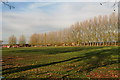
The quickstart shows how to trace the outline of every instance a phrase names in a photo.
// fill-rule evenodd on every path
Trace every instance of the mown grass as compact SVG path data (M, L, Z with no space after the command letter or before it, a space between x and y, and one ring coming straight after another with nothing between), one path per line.
M119 54L120 50L118 48L120 47L41 47L37 48L16 48L4 49L2 50L3 56L3 76L6 78L118 78L119 74L118 73L119 68L118 70L119 60L118 62Z

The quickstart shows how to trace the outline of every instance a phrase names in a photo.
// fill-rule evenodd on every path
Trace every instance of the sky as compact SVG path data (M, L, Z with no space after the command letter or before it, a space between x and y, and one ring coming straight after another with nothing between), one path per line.
M120 1L120 0L8 0L6 1L15 2L22 2L20 1L25 2L105 2L108 1L106 2L110 1L108 2ZM1 1L5 1L7 0L3 0Z
M2 4L2 9L0 9L0 14L2 14L2 21L0 18L0 22L2 22L2 27L0 27L0 35L1 33L0 38L1 39L5 42L3 43L7 43L8 37L12 35L15 35L18 39L21 34L25 35L28 40L30 36L30 35L34 33L41 33L53 31L61 30L65 28L69 28L70 26L76 22L81 21L83 21L94 17L95 16L104 15L108 15L112 13L113 11L112 4L114 3L105 3L105 5L101 6L99 2L48 2L47 1L45 2L10 2L10 6L11 5L15 6L15 9L11 9L11 11L7 6L3 5Z

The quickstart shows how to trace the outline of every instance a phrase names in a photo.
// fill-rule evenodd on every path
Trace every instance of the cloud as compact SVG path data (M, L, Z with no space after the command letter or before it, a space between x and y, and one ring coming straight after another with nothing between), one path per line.
M48 6L55 4L56 3L34 3L32 4L27 8L32 9L43 7Z
M0 40L2 40L2 13L0 11Z
M28 6L25 7L23 12L3 12L3 40L9 39L8 38L9 36L13 34L17 36L18 38L21 34L25 34L26 37L27 35L27 39L33 33L40 33L45 32L54 31L66 28L66 27L70 27L71 24L73 24L78 21L82 21L92 17L95 16L109 14L113 11L112 10L110 7L101 6L97 3L33 3ZM31 10L27 11L29 10L27 9L33 9ZM53 5L56 4L58 5ZM52 6L54 7L51 7Z
M7 1L14 2L106 2L111 1L109 2L114 2L115 0L9 0ZM117 0L118 1L120 0Z

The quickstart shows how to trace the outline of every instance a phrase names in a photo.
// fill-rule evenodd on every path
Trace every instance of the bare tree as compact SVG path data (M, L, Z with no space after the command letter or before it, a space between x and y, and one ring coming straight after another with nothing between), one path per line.
M21 35L19 38L19 43L22 47L23 46L26 44L26 40L24 35Z
M35 45L49 45L47 44L53 45L57 45L64 44L71 45L71 43L76 43L74 44L80 45L82 43L87 43L91 46L96 45L98 45L98 42L103 42L103 45L105 45L104 42L118 41L118 15L114 13L112 13L112 14L108 16L108 15L101 16L95 17L89 20L86 20L82 22L77 22L74 24L69 28L64 29L59 31L54 31L46 33L35 34L31 35L30 40L30 44Z
M37 33L33 34L30 36L30 42L29 43L34 46L39 45L39 41L40 37L39 39L39 34L35 34Z
M15 45L17 42L17 38L13 35L9 37L9 44L11 45Z
M114 0L112 7L114 11L116 11L115 7L119 7L119 2L120 0ZM110 0L106 1L108 2L101 2L100 5L105 5L103 4L109 3L112 1Z

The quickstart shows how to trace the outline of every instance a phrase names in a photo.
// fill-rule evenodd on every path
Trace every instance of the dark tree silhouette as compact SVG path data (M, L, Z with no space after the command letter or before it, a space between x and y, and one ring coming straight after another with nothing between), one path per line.
M1 1L4 5L9 7L9 9L13 9L16 8L7 1L8 0L4 1L1 0Z
M114 2L112 6L113 10L116 11L115 7L119 7L119 2L120 0L114 0ZM99 4L102 5L103 5L110 2L109 0L108 2L103 2Z

